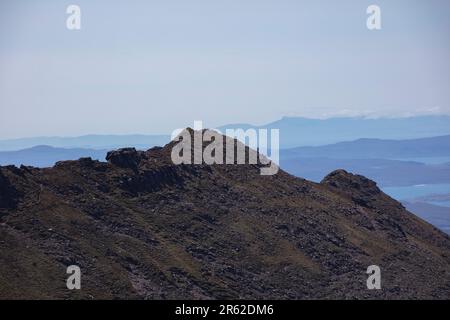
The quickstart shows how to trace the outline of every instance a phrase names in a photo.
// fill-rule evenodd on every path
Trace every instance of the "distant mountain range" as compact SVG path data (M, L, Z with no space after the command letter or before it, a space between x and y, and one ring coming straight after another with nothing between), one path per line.
M280 159L280 166L291 174L315 181L319 181L331 170L340 168L369 177L383 186L403 186L421 184L450 183L450 135L436 137L404 140L360 139L353 141L313 147L301 147L281 150ZM434 164L426 163L431 158L437 158ZM403 160L410 158L416 161Z
M397 118L386 118L370 119L358 117L350 118L313 119L297 117L285 117L281 119L264 125L256 126L249 124L230 124L218 128L224 133L226 128L240 128L244 129L255 128L280 129L280 140L281 148L290 148L302 146L315 146L335 143L345 141L351 141L362 138L385 139L413 139L446 135L450 135L450 116L419 116L421 117ZM0 140L0 151L8 151L29 148L39 145L47 145L55 147L68 148L111 149L126 147L134 147L140 149L147 149L156 145L160 146L166 144L170 139L169 133L159 135L88 135L77 137L40 137L4 140Z
M64 160L76 160L80 158L87 157L97 160L104 161L106 156L107 150L102 150L79 148L58 148L42 145L26 149L15 151L0 151L0 165L17 165L15 166L25 165L39 167L52 167L56 162Z
M289 148L301 146L313 146L337 143L344 141L351 141L362 138L387 139L394 139L399 140L450 135L450 116L417 116L419 117L397 118L383 118L371 119L358 117L350 118L313 119L293 117L284 117L281 119L258 127L256 128L280 129L281 148ZM227 128L251 128L255 126L247 124L235 124L221 127L219 129L223 130Z
M284 158L282 153L280 166L289 173L313 181L319 181L329 172L338 168L344 169L350 172L361 174L375 181L382 187L393 186L406 186L420 184L437 184L450 183L450 164L427 164L411 161L404 161L384 159L345 159L323 158Z
M25 138L5 140L0 140L0 151L11 151L25 149L44 145L59 148L72 148L95 149L112 149L132 146L139 149L148 149L155 146L160 146L168 143L170 139L170 135L83 135L85 136L73 137L41 137Z
M328 145L312 147L299 147L283 151L284 158L300 157L305 158L319 158L321 157L347 159L369 158L380 159L399 159L410 158L433 157L441 157L450 156L450 134L444 136L405 140L360 139L348 142L344 142Z
M440 206L435 205L424 202L407 202L403 201L402 204L411 212L413 212L421 218L429 222L438 227L446 233L450 234L450 207L446 207Z

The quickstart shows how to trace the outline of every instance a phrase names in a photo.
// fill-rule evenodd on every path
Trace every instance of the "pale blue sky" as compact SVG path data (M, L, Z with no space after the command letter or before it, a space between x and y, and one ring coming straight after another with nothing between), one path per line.
M94 133L170 133L175 127L192 126L195 119L203 120L208 127L237 122L260 124L286 116L324 117L338 115L397 116L437 113L450 114L450 0L390 0L386 1L346 0L339 1L259 0L70 1L15 1L1 0L0 5L0 139L47 135L67 136ZM369 31L366 27L366 7L371 4L380 5L382 12L382 31ZM82 31L66 30L66 7L70 4L80 5L82 13Z

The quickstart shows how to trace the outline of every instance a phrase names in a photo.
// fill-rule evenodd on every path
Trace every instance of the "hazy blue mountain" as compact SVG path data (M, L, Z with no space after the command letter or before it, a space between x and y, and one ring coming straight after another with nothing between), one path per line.
M19 150L41 145L44 145L61 148L77 148L100 149L113 149L125 147L134 147L140 149L147 149L156 146L165 145L170 139L170 135L83 135L85 136L73 137L44 137L26 138L6 140L0 140L0 151L4 151Z
M343 142L322 146L299 147L286 150L283 151L284 158L299 157L317 157L340 158L348 159L363 158L374 158L393 159L410 158L433 157L443 157L450 156L450 135L418 139L402 140L360 139L355 141Z
M375 181L382 187L391 186L406 186L420 184L437 184L450 183L450 164L445 164L429 165L422 163L411 161L404 161L384 159L343 159L321 158L283 158L283 154L281 154L281 168L294 175L318 182L331 171L338 169L343 169L350 172L363 175Z
M447 161L450 157L450 135L436 137L402 140L361 139L322 146L310 147L300 147L280 150L281 167L292 174L316 181L320 181L330 171L340 168L369 177L374 180L382 186L406 186L418 184L441 184L450 182L450 165ZM414 158L418 161L406 161L405 158Z
M280 143L282 148L289 148L303 146L314 146L330 144L345 141L350 141L362 138L381 139L413 139L437 136L450 135L450 116L420 116L422 117L398 118L388 118L370 119L358 117L350 118L313 119L297 117L284 117L279 120L259 126L255 126L248 124L231 124L217 128L224 132L228 128L257 128L280 129ZM167 143L171 137L167 135L88 135L77 137L39 137L4 140L0 140L0 151L17 150L28 148L38 145L47 145L55 147L70 148L113 149L123 147L135 147L139 149L147 149L154 146L161 146Z
M440 183L435 184L419 184L408 186L399 186L383 187L383 192L396 199L401 201L414 202L424 202L441 206L450 206L450 187L450 183Z
M445 232L450 234L450 207L444 207L422 202L402 202L407 209L409 211L414 213L418 216L434 225Z
M329 144L345 141L350 141L362 138L385 139L413 139L446 135L450 135L450 116L417 116L419 117L397 118L383 118L371 119L358 117L348 118L312 119L297 117L283 117L282 119L260 126L256 126L256 128L273 128L280 129L281 148L288 148L302 146L313 146ZM223 131L227 128L247 128L255 126L247 124L231 124L218 128Z
M90 157L94 159L104 161L106 156L107 150L101 150L77 148L68 149L64 148L56 148L49 146L37 146L32 148L16 151L0 151L0 165L14 165L19 166L23 164L38 167L49 167L54 165L57 161L66 160L76 160L83 157Z

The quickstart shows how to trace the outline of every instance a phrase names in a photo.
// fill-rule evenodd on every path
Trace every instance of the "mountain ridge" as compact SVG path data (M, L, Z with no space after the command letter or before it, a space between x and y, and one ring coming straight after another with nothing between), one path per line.
M274 176L260 176L259 165L173 165L170 156L173 142L164 147L140 151L131 148L109 152L107 163L88 158L58 162L53 168L0 167L0 298L110 299L115 298L161 299L318 299L342 298L351 299L417 299L424 298L447 299L450 282L450 237L405 210L403 206L380 191L373 181L341 170L331 173L320 184L294 177L281 170ZM82 271L82 291L70 291L65 288L66 266L79 265ZM383 290L368 290L366 286L366 268L374 263L382 269Z

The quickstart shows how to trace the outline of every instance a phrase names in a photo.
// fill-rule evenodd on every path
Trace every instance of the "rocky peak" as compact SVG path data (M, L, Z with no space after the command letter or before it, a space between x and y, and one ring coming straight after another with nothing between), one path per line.
M340 170L336 170L327 175L321 182L321 184L329 187L333 190L351 197L353 201L361 205L370 206L370 203L378 197L384 195L375 182L363 176L350 173L341 169Z
M342 190L354 189L355 190L363 190L368 193L377 194L382 193L375 182L363 176L355 174L350 173L342 169L340 169L332 172L325 177L320 183L328 186L338 188Z
M135 148L123 148L107 152L106 160L110 163L119 167L126 168L136 169L141 161L145 156L145 152L136 150Z
M11 209L15 207L17 203L19 197L19 193L10 181L8 177L2 173L1 169L0 172L0 209ZM5 169L9 169L6 166Z

